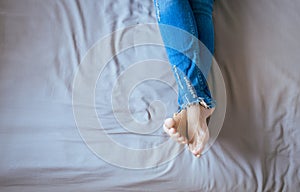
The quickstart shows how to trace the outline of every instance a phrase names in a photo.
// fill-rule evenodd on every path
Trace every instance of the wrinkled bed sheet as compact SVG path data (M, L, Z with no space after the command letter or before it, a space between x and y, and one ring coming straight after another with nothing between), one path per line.
M298 191L300 186L300 103L300 38L300 1L262 0L216 0L214 14L216 45L216 59L222 72L226 86L227 100L226 114L223 126L215 143L200 159L194 158L185 147L183 152L168 162L145 169L131 169L111 164L95 154L85 143L78 130L73 112L72 97L74 78L89 49L102 38L119 29L138 24L155 23L155 14L151 0L77 0L0 0L0 187L0 191L176 191ZM111 60L98 80L95 100L98 114L103 120L103 129L118 143L135 148L148 148L169 139L160 129L156 130L148 135L131 134L115 120L111 109L109 92L114 82L122 72L134 63L152 58L166 58L163 48L149 45L128 50ZM133 119L145 121L152 119L148 106L155 100L159 100L166 104L166 117L176 111L176 87L171 73L165 73L160 78L171 79L171 85L151 80L138 85L128 101ZM107 50L115 49L121 40L112 38L111 44L107 43ZM139 72L151 71L152 65L148 63ZM110 151L117 157L122 159L122 152ZM168 64L161 66L163 71L169 71ZM94 141L108 147L102 140ZM136 157L132 157L128 162L136 161ZM89 77L88 73L83 73L83 77ZM138 162L147 161L146 157Z

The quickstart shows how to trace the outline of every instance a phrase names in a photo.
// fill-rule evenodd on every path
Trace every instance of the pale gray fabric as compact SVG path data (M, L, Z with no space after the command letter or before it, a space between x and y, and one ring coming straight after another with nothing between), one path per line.
M163 165L148 169L132 170L113 166L100 159L85 145L76 127L72 109L72 86L74 75L87 51L96 41L115 30L140 23L156 23L151 0L80 0L0 0L0 185L0 191L298 191L300 186L300 113L298 107L300 103L300 78L299 74L300 46L299 42L300 24L300 1L262 0L228 0L216 1L214 14L216 34L216 58L222 70L227 90L227 111L224 125L215 144L201 159L196 159L186 150L173 160ZM138 119L149 118L145 116L147 105L155 99L161 99L169 107L168 116L176 109L176 96L170 87L154 82L149 82L141 87L140 91L135 93L130 101L134 117ZM113 114L100 107L106 122L105 128L120 143L142 148L151 146L154 141L163 141L168 138L159 130L148 137L138 137L123 130L117 122L111 120ZM143 47L123 54L120 58L112 61L109 70L111 80L131 62L149 58L153 54L165 58L163 48ZM107 90L111 86L107 82Z

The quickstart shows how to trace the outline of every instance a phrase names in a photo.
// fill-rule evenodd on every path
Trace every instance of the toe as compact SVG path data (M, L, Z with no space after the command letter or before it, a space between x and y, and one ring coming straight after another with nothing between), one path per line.
M196 148L191 146L192 147L188 146L190 147L190 151L196 156L202 155L200 154L203 152L204 148L203 144L199 144Z
M164 124L167 128L171 128L175 126L175 121L171 118L169 118L165 120Z
M201 154L203 150L202 146L201 148L198 149L193 151L193 154L196 156L202 155Z
M176 142L178 139L179 132L178 134L178 132L174 132L171 136L173 140L174 139Z
M170 135L171 136L172 136L177 133L176 129L174 128L170 128L168 132Z
M169 134L172 140L174 140L176 142L181 143L181 141L177 140L181 137L179 137L179 133L178 132L174 132L174 128L171 128L171 132L170 130L171 134Z
M178 138L178 142L184 144L188 143L187 142L187 139L184 137L182 136Z
M180 136L177 138L178 142L183 142L184 141L184 137Z
M169 134L170 128L169 128L164 125L163 124L163 128L165 132Z

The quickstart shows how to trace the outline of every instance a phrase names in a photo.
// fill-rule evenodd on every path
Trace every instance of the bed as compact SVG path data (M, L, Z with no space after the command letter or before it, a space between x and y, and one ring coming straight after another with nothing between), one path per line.
M224 114L219 131L215 131L215 139L210 147L200 159L193 157L185 146L176 145L161 130L163 119L177 110L176 95L176 86L168 65L163 47L151 43L144 30L154 35L156 22L154 8L151 0L42 0L0 0L0 191L201 191L298 191L300 187L300 96L300 36L300 1L285 0L246 1L230 0L215 1L214 15L216 46L215 60L226 89L225 105L221 107ZM97 63L105 61L105 66L81 69L87 63ZM120 42L128 42L138 46L132 47L122 46Z

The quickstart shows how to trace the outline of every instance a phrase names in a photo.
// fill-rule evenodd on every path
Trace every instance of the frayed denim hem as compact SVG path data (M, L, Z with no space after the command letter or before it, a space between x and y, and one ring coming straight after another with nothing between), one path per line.
M198 104L202 106L207 109L215 108L216 106L216 101L212 100L208 101L205 102L203 98L199 97L197 99L189 103L185 103L180 106L179 107L177 113L179 113L183 110L186 109L192 105L196 105Z

